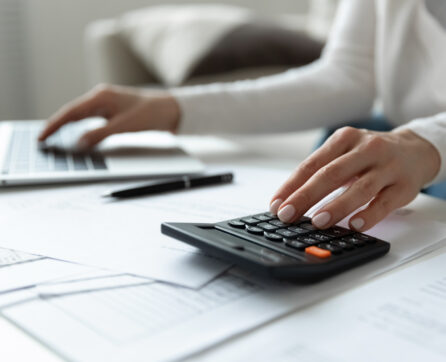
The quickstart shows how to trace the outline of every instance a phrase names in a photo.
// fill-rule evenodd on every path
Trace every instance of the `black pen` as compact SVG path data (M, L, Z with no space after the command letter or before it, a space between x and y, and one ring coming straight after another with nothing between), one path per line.
M232 182L234 177L232 173L226 173L224 174L197 176L187 176L160 180L151 182L145 185L137 187L115 191L103 195L104 197L127 198L153 194L157 194L167 192L212 185L228 183Z

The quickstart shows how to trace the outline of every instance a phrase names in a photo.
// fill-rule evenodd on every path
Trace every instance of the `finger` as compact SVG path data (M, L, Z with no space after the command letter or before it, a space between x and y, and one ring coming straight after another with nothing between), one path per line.
M371 201L368 207L351 217L350 222L350 227L353 229L361 232L370 229L394 210L405 205L415 198L417 193L410 193L402 192L401 186L397 184L392 184L394 185L385 188Z
M320 169L332 161L349 151L356 142L359 135L359 131L350 127L345 127L337 132L326 141L324 145L317 150L303 162L301 164L275 194L272 199L270 206L270 211L275 214L276 214L280 206L293 192L299 188Z
M281 221L286 222L293 222L304 214L307 210L333 191L342 186L356 176L361 175L366 169L370 168L375 161L371 155L363 152L352 151L340 157L318 171L301 187L288 197L280 207L278 214Z
M107 124L102 127L93 130L86 133L79 139L78 143L78 147L81 149L87 150L95 146L106 138L113 134L121 133L129 131L127 126L130 120L135 119L135 115L132 111L128 112L121 113L110 119Z
M115 133L111 125L107 123L105 126L97 128L84 134L78 141L78 148L82 150L86 150L90 149L94 147L99 143L112 134Z
M106 107L106 99L101 92L93 94L90 94L81 98L73 103L63 107L53 116L51 118L39 137L39 141L43 141L64 125L70 122L77 121L92 116L96 116L101 109L103 114Z
M375 169L372 171L367 173L351 184L349 188L337 198L326 205L313 216L312 222L315 227L322 229L328 228L334 225L371 200L382 190L391 183L392 177L381 169Z

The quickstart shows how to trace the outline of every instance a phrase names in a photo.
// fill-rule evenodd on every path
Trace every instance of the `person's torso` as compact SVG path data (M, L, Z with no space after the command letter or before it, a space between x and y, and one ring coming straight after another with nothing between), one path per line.
M382 102L385 114L394 122L401 124L416 118L430 116L446 111L446 0L376 0L377 27L376 48L376 67L378 95Z

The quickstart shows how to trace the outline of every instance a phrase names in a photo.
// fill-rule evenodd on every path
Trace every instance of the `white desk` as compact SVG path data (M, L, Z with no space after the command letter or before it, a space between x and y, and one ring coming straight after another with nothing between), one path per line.
M255 137L237 139L236 148L231 141L220 141L190 137L182 138L183 146L202 160L207 164L213 165L233 163L235 165L244 165L248 164L290 170L294 169L310 150L313 143L317 138L318 134L314 132L297 135ZM0 318L0 339L2 343L1 358L10 361L59 361L58 357L13 325ZM409 207L422 211L428 217L439 221L446 222L446 202L422 195L415 199ZM218 354L220 348L224 348L224 344L203 353L200 357L204 360L210 360L213 355ZM432 254L436 254L446 251L446 248ZM431 253L423 258L433 257ZM409 265L403 267L410 267Z

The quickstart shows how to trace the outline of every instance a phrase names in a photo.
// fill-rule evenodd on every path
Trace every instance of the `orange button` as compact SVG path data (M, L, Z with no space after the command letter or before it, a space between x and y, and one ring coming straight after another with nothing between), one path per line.
M306 253L320 258L327 258L331 256L331 252L328 250L322 249L318 247L314 246L309 246L311 247L307 247L305 250Z

